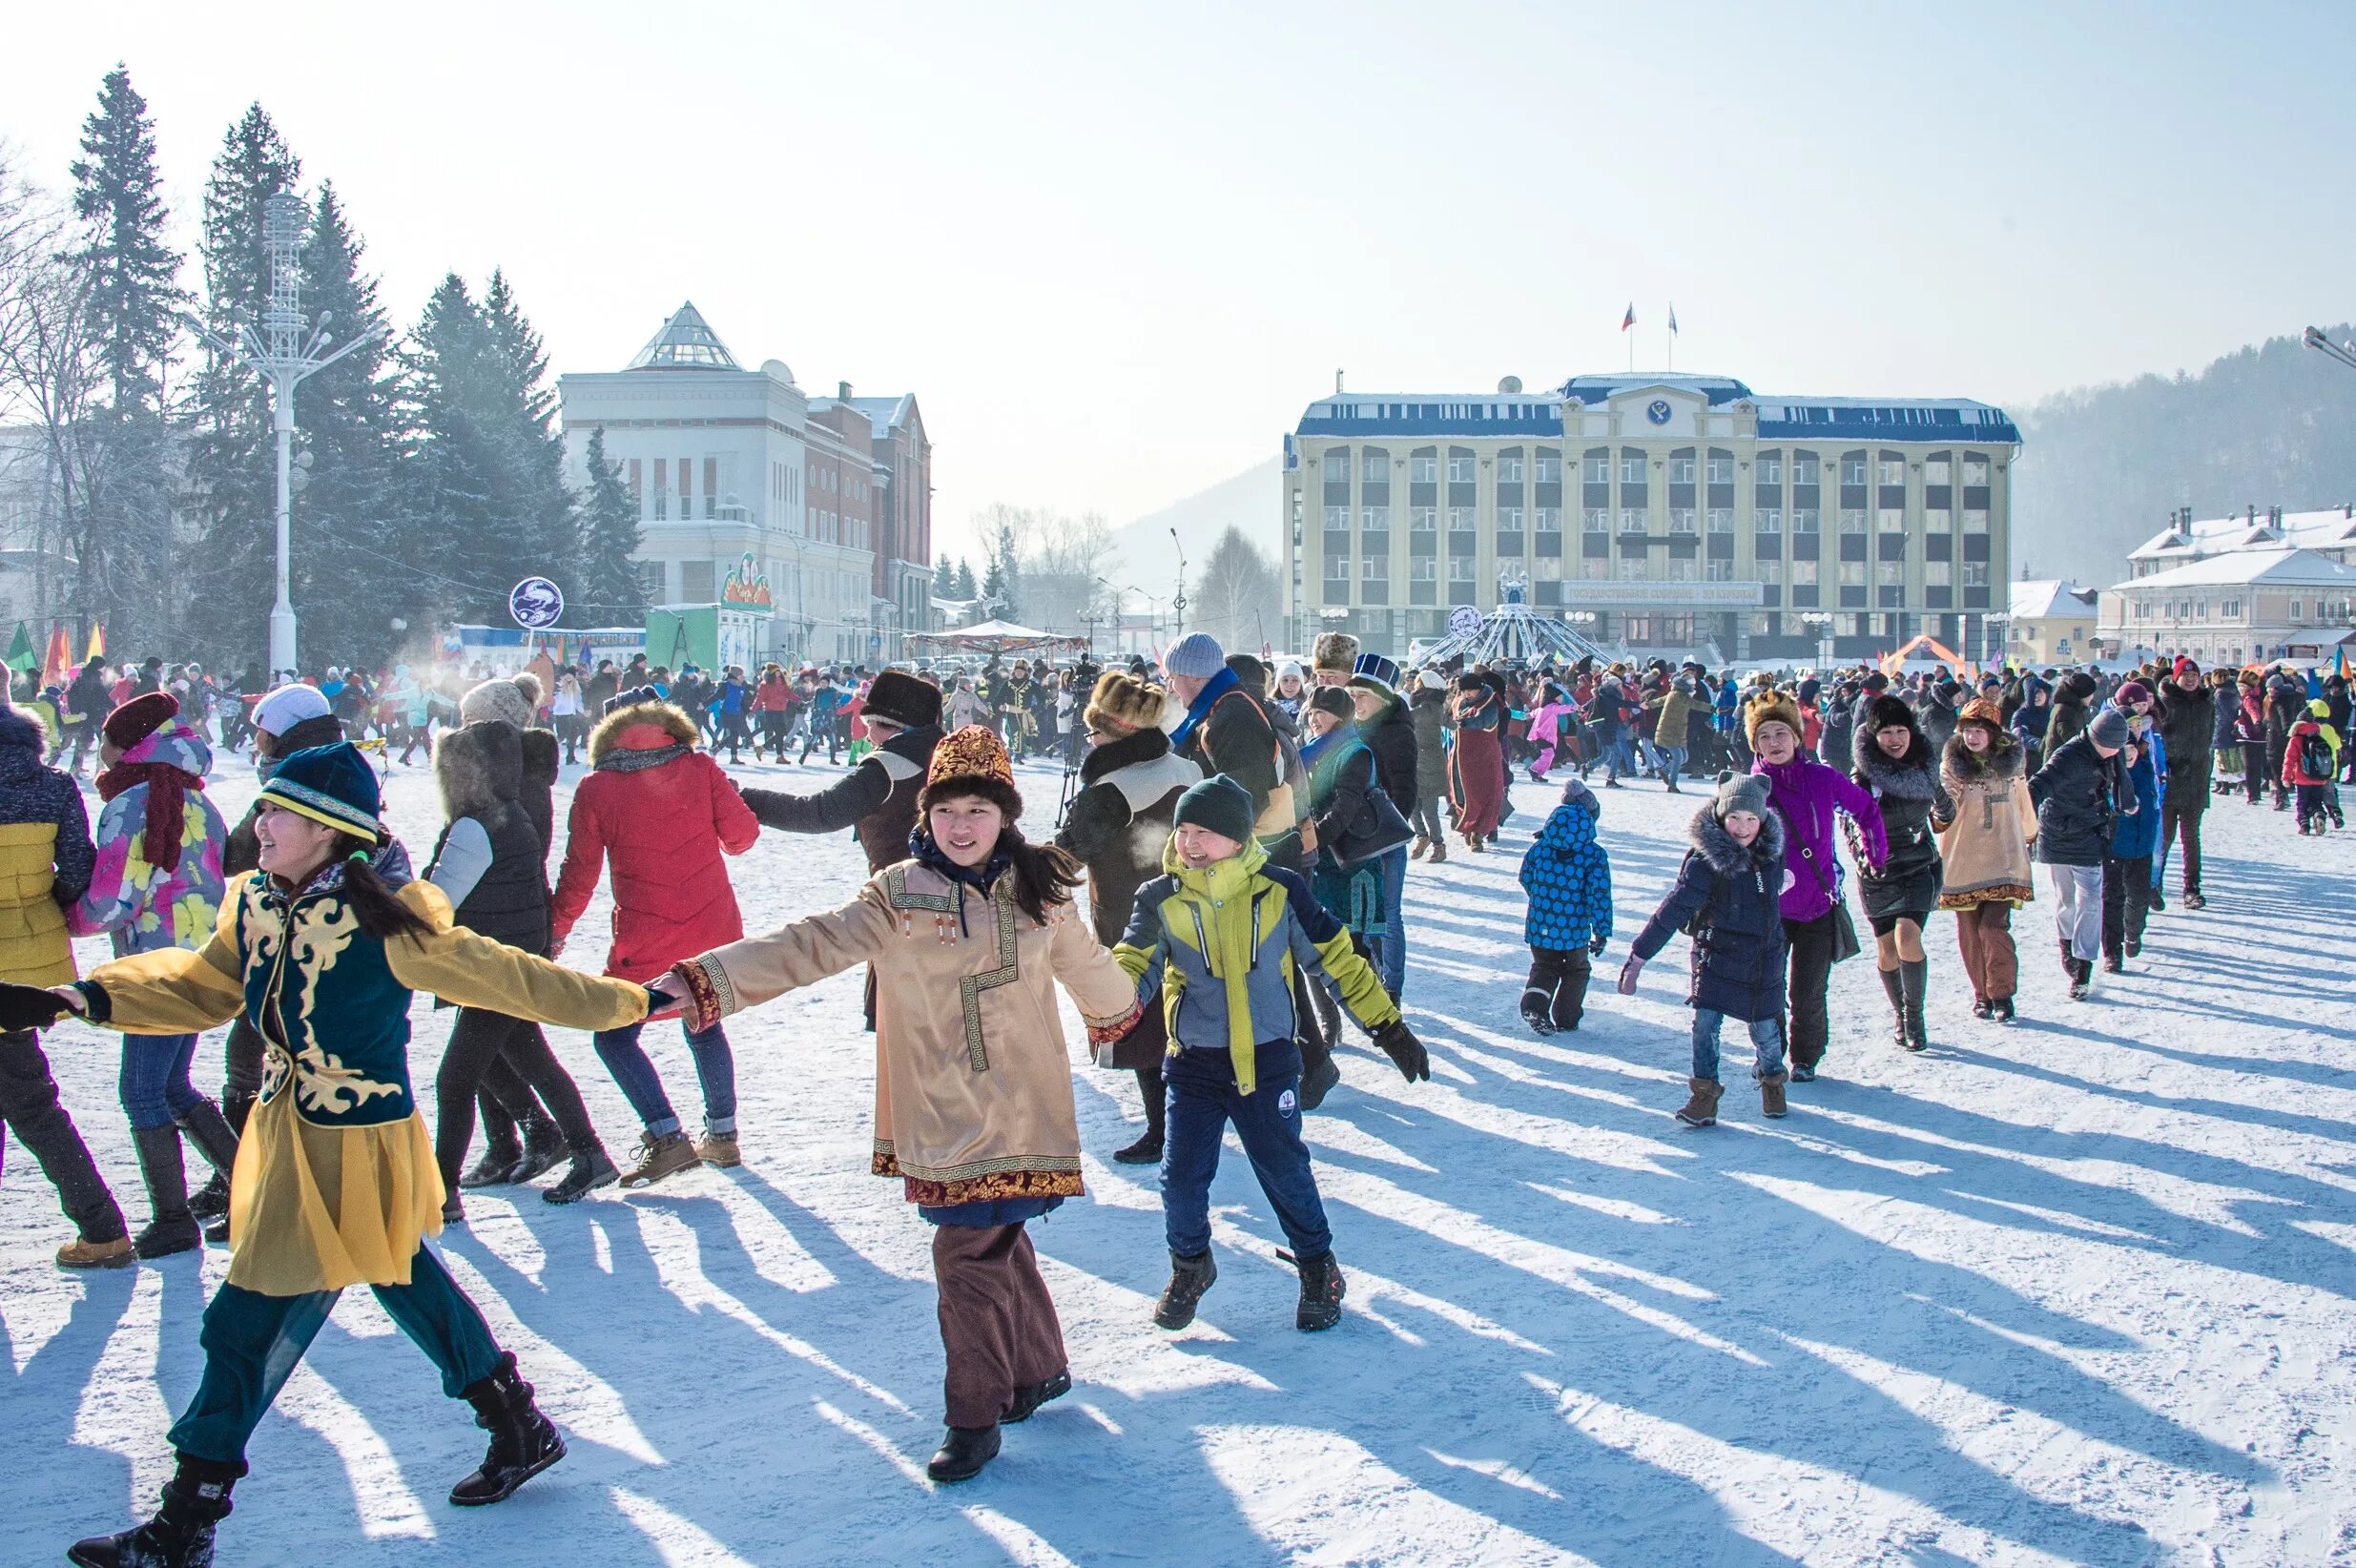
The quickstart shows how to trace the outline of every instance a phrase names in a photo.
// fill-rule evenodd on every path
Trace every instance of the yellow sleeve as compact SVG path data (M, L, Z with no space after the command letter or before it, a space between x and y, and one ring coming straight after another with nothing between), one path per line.
M132 1034L169 1035L198 1033L232 1020L243 1010L242 954L238 936L238 919L250 874L229 885L217 912L215 931L201 949L168 948L114 959L96 967L87 979L103 990L112 1012L102 1026Z
M696 996L694 1012L701 1025L876 959L897 924L878 878L870 880L854 900L837 910L797 920L763 936L748 938L688 960Z
M1087 1026L1092 1042L1102 1043L1126 1034L1141 1014L1136 983L1118 956L1105 948L1072 902L1062 906L1051 928L1050 959L1055 978L1069 991Z
M400 983L463 1006L472 1006L529 1021L591 1031L616 1028L644 1020L650 1006L644 986L571 970L453 924L450 903L441 891L421 878L402 886L398 897L433 927L426 935L402 937L384 944L387 962Z
M1342 1001L1354 1020L1371 1033L1399 1020L1401 1013L1372 967L1357 952L1346 926L1333 937L1314 947L1324 970L1339 988Z

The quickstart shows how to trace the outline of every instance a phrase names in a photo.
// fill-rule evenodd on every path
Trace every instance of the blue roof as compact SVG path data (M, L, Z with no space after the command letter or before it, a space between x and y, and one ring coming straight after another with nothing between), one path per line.
M1565 401L1576 397L1590 405L1601 404L1619 392L1631 387L1664 385L1704 394L1712 406L1753 396L1749 388L1738 380L1723 377L1664 373L1633 373L1629 374L1574 376L1560 388L1559 397Z

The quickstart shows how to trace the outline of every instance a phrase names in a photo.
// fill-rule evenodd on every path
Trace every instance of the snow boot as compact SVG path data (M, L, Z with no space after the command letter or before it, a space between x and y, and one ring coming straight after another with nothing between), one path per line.
M524 1185L534 1181L567 1160L569 1151L555 1122L544 1113L536 1111L525 1123L523 1146L506 1176L507 1185Z
M734 1130L723 1132L707 1132L706 1136L696 1142L696 1155L700 1162L714 1168L726 1169L738 1167L742 1164L737 1135Z
M78 1238L62 1246L54 1255L56 1267L73 1269L122 1268L135 1262L133 1240L127 1235L107 1241L95 1242Z
M134 1131L134 1147L151 1206L151 1220L134 1240L134 1250L140 1259L155 1259L199 1248L202 1243L201 1228L189 1210L180 1132L176 1125Z
M2069 993L2071 1000L2082 1001L2088 1000L2092 993L2094 985L2093 976L2094 965L2092 960L2073 959L2070 971L2072 982Z
M949 1427L942 1444L925 1467L927 1475L937 1483L952 1484L969 1479L978 1475L1001 1451L1002 1442L999 1425L972 1429Z
M1432 840L1425 835L1418 833L1415 837L1411 851L1411 860L1421 860L1432 847Z
M2015 1021L2015 1012L2014 999L2008 997L1994 1000L1991 1004L1992 1015L1999 1023L2009 1025Z
M1776 1073L1760 1078L1762 1100L1762 1115L1769 1119L1781 1119L1788 1113L1786 1087L1788 1082L1788 1073Z
M1724 1091L1721 1083L1693 1077L1689 1082L1689 1099L1685 1105L1674 1114L1679 1121L1692 1127L1705 1127L1715 1124L1717 1105Z
M695 1147L683 1131L674 1130L665 1135L646 1134L642 1136L636 1163L619 1178L623 1186L632 1188L650 1186L676 1172L693 1167L700 1163Z
M572 1150L571 1167L559 1182L542 1192L543 1201L548 1204L564 1205L579 1201L591 1191L612 1184L619 1179L619 1171L601 1143L592 1141Z
M1876 972L1892 1010L1892 1042L1901 1049L1911 1048L1906 1021L1906 1010L1900 971L1895 969L1877 969Z
M1994 1004L1986 999L1975 997L1972 1009L1973 1017L1983 1021L1991 1019L1994 1016Z
M1342 1302L1346 1293L1346 1281L1332 1252L1315 1259L1301 1259L1280 1249L1277 1258L1294 1266L1300 1274L1300 1290L1296 1313L1296 1329L1303 1332L1327 1331L1340 1322Z
M2102 960L2102 971L2107 974L2125 974L2123 959L2119 953L2114 952L2105 955Z
M461 1394L476 1411L476 1424L492 1434L484 1463L454 1486L447 1498L453 1506L481 1506L503 1501L530 1478L565 1457L568 1450L559 1433L534 1404L532 1386L520 1378L512 1352L503 1352L492 1374L467 1387Z
M512 1171L524 1157L521 1145L513 1140L493 1137L477 1163L459 1177L459 1186L465 1190L507 1184Z
M2059 938L2059 953L2065 975L2075 980L2077 969L2077 960L2074 954L2072 941L2067 936Z
M1448 857L1447 847L1444 840L1434 840L1427 863L1435 865L1444 863Z
M233 1171L239 1136L218 1106L209 1100L200 1100L194 1107L175 1119L179 1129L192 1141L212 1170L208 1183L189 1199L190 1212L199 1221L224 1220L228 1211L229 1180Z
M446 1193L441 1211L442 1222L445 1228L465 1225L466 1221L462 1195L456 1192Z
M1149 1126L1146 1133L1133 1143L1114 1152L1112 1157L1116 1163L1134 1166L1157 1165L1162 1161L1165 1142L1163 1130Z
M1551 1017L1551 999L1546 992L1536 987L1529 987L1523 992L1520 1003L1520 1015L1526 1024L1537 1034L1542 1037L1552 1036L1557 1030Z
M1026 1420L1042 1406L1071 1392L1072 1383L1067 1368L1040 1382L1020 1385L1015 1389L1012 1406L1001 1419L1002 1424L1020 1423Z
M1217 1278L1217 1269L1211 1253L1208 1250L1193 1258L1171 1253L1172 1275L1157 1303L1153 1317L1156 1327L1173 1331L1184 1329L1193 1321L1199 1302Z
M215 1526L232 1512L231 1489L248 1469L243 1463L226 1463L200 1459L179 1455L176 1474L160 1492L161 1505L154 1518L127 1532L77 1541L67 1553L69 1561L82 1568L212 1568Z
M1899 970L1900 988L1904 1001L1901 1044L1908 1050L1919 1052L1929 1048L1925 1012L1925 996L1927 984L1927 959L1911 960L1901 959Z
M2197 889L2185 891L2180 899L2185 910L2197 911L2207 908L2207 901L2202 894Z

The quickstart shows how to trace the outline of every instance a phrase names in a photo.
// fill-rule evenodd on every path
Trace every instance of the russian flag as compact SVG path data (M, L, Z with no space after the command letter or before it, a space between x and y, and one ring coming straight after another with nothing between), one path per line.
M1636 320L1631 301L1627 308L1622 326L1623 332L1631 329L1635 323Z

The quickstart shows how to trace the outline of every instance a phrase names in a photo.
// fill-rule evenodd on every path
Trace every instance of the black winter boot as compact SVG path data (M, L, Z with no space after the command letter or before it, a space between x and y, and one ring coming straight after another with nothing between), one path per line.
M507 1184L512 1171L522 1159L522 1146L511 1138L504 1139L494 1134L475 1165L461 1174L458 1185L463 1189L472 1189Z
M492 1434L485 1462L453 1488L448 1499L455 1506L482 1506L505 1500L531 1477L567 1456L563 1437L534 1404L532 1387L520 1378L512 1352L502 1353L494 1374L466 1388L462 1395L477 1411L476 1424Z
M246 1465L198 1459L179 1455L176 1473L162 1490L160 1510L148 1521L127 1532L77 1541L68 1552L68 1559L81 1568L209 1568L214 1561L214 1527L232 1511L230 1493L235 1481L246 1473Z
M1038 1383L1017 1385L1011 1408L1001 1419L1002 1424L1020 1423L1026 1420L1042 1406L1071 1392L1072 1382L1067 1368Z
M230 1125L222 1111L207 1099L176 1119L179 1129L192 1141L212 1170L207 1183L189 1201L190 1212L200 1222L224 1222L228 1210L229 1189L239 1136Z
M1001 1451L1000 1427L994 1424L982 1429L948 1428L942 1444L926 1467L928 1477L939 1483L954 1483L969 1479L980 1473Z
M1217 1272L1212 1254L1207 1251L1193 1258L1171 1253L1172 1275L1157 1303L1153 1320L1158 1327L1173 1331L1186 1328L1193 1321L1200 1299L1217 1279Z
M1302 1331L1318 1331L1333 1328L1339 1321L1347 1283L1331 1251L1319 1258L1303 1260L1280 1250L1276 1256L1298 1269L1301 1282L1295 1327Z
M134 1250L140 1259L155 1259L196 1249L202 1245L202 1230L189 1209L179 1129L174 1126L133 1131L134 1146L151 1205L151 1221L134 1238Z
M1927 959L1901 960L1899 971L1900 988L1904 1001L1902 1044L1911 1051L1924 1051L1929 1045L1925 1014L1925 999L1927 983Z
M542 1192L543 1202L564 1206L578 1201L590 1191L612 1184L619 1179L619 1171L601 1143L593 1142L571 1150L571 1168L559 1182Z
M1877 969L1876 972L1892 1010L1892 1042L1901 1049L1911 1048L1906 1023L1905 1001L1902 989L1901 971L1893 969Z
M220 1243L228 1241L229 1168L217 1166L214 1174L199 1194L192 1197L192 1211L204 1222L206 1242ZM255 1094L225 1090L219 1104L219 1112L231 1135L231 1163L234 1166L234 1151L257 1100ZM200 1198L205 1207L197 1207Z
M509 1185L521 1185L532 1182L568 1159L569 1151L555 1122L544 1113L536 1112L525 1123L522 1151L506 1176Z

